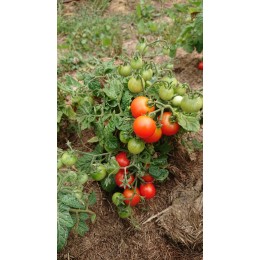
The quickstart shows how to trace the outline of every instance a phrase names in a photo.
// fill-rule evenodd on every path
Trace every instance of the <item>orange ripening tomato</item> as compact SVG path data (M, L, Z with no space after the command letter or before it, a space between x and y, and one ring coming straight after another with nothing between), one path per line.
M159 141L159 140L162 136L162 129L160 128L156 128L156 129L152 136L151 136L147 138L142 139L147 143L154 143L158 141Z
M128 205L133 206L137 205L140 201L141 200L140 193L139 189L137 188L135 189L125 189L123 193L123 194L125 198L124 203Z
M150 107L148 104L149 99L147 97L141 96L137 96L132 102L130 106L131 112L133 116L134 117L136 118L142 115L144 115L155 110L155 106Z

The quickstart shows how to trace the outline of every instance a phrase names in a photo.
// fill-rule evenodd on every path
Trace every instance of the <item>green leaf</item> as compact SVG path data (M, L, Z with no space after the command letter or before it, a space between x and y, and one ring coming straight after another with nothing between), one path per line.
M68 210L70 209L65 207L60 205L58 205L57 222L57 250L59 251L63 250L62 249L66 244L69 233L70 228L73 227L74 223ZM63 209L68 209L66 210L61 210Z
M80 219L81 220L86 221L89 217L90 216L86 213L82 212L83 213L79 213Z
M62 111L69 119L74 119L76 118L76 114L72 108L71 106L65 106Z
M108 192L112 192L116 187L115 176L113 175L108 175L107 177L100 182L102 189Z
M167 156L164 155L164 156L159 157L152 160L151 165L157 166L161 166L163 167L167 166L168 162L167 161Z
M86 142L91 143L95 143L99 141L98 137L96 136L95 136L91 138Z
M76 80L71 76L70 75L66 75L66 84L69 86L78 87L82 87L82 85Z
M130 106L133 96L133 94L131 94L131 92L127 90L125 90L122 97L121 104L122 109L125 110Z
M120 101L119 98L119 96L121 92L122 87L123 87L121 82L120 81L116 79L113 79L108 81L103 90L107 96L108 97L112 100Z
M171 151L173 147L172 146L168 141L167 143L167 139L163 137L162 140L162 142L155 144L155 149L161 153L163 154L167 154Z
M157 166L153 166L153 165L149 167L149 171L150 175L154 177L155 179L159 181L163 181L168 177L169 171L166 169L161 169Z
M73 208L82 209L86 208L85 207L85 204L81 201L76 198L73 194L66 194L61 197L61 202Z
M59 252L63 249L66 244L68 238L69 232L68 228L64 226L58 224L57 233L57 251Z
M75 225L75 229L74 229L76 233L83 237L86 233L87 232L89 231L89 228L85 221L81 220L78 222L79 223Z
M182 114L184 113L179 113L178 112L177 117L178 124L182 126L186 131L197 132L199 131L200 127L199 119L193 116Z
M96 202L96 195L94 191L92 192L88 195L88 205L94 205Z
M61 110L58 110L57 115L57 123L60 123L63 113Z
M94 223L96 219L96 214L92 214L91 217L91 222Z
M111 158L107 164L105 164L106 170L106 171L108 174L109 175L115 174L119 171L120 167L114 156L112 157Z
M113 136L113 134L110 134L106 136L104 141L105 143L105 147L107 151L114 151L120 147L120 145L117 137Z

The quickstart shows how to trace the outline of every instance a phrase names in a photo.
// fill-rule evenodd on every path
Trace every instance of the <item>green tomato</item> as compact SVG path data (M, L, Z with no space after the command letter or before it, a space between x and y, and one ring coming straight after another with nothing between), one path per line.
M81 199L83 195L82 191L78 189L76 189L75 191L74 189L74 194L77 199Z
M203 98L199 96L197 97L191 98L190 99L188 95L184 96L181 102L180 106L183 111L189 113L197 112L202 108L203 104Z
M130 153L137 154L141 153L145 148L145 142L139 139L133 138L131 138L128 143L128 149Z
M181 102L183 98L182 96L176 96L172 99L171 103L175 106L180 106Z
M96 169L92 172L91 172L90 176L91 176L93 180L100 181L106 177L106 170L105 166L101 165L98 165Z
M57 164L57 169L60 169L63 165L62 160L60 159L58 159Z
M127 132L123 131L120 131L119 136L120 141L125 144L129 142L128 141L130 140L130 138Z
M117 208L119 209L117 210L119 217L124 219L130 217L132 213L132 211L131 207L124 207L122 206Z
M125 198L124 198L123 194L119 192L115 192L112 197L112 202L117 206L121 205L119 204L124 204L123 202Z
M64 152L61 158L62 163L67 166L71 166L75 164L77 160L77 157L73 154L69 152L65 152L65 154Z
M105 190L107 192L111 192L116 188L116 184L114 175L112 174L108 176L102 180L101 181L100 183L103 190Z
M174 95L174 91L173 88L168 88L164 85L161 85L159 89L159 97L163 100L167 101L172 99Z
M171 69L171 71L174 67L174 65L172 64L167 64L166 67L167 69Z
M88 175L86 173L82 173L78 175L77 179L79 183L83 185L87 182L88 178Z
M124 66L120 65L118 68L118 73L122 76L126 77L130 75L132 71L132 67L130 65L126 65Z
M139 42L136 47L136 48L140 53L145 54L147 51L146 45L147 46L145 42Z
M178 84L174 89L176 94L178 94L182 96L185 94L187 90L185 86L180 84Z
M128 89L133 93L141 93L139 92L143 91L143 89L145 85L145 81L142 79L137 79L133 77L128 81Z
M169 83L171 87L176 87L178 83L177 79L175 78L168 77L164 77L160 80L165 81Z
M137 57L139 58L133 58L130 62L131 67L134 69L141 69L143 65L143 62L141 57Z
M141 73L143 79L146 81L148 81L152 78L153 74L153 73L152 69L150 69L142 71L142 75Z
M168 48L163 48L163 54L169 56L170 52L170 49Z

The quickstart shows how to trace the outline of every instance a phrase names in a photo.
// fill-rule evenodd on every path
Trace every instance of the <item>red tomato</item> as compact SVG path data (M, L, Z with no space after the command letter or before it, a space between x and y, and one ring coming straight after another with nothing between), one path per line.
M140 199L141 201L140 192L138 188L134 189L125 189L123 193L123 194L126 199L124 200L125 204L132 206L133 206L137 205L140 201Z
M156 191L155 186L151 183L144 183L146 184L141 184L140 187L140 194L146 198L144 199L150 199L154 197L156 193Z
M198 65L198 69L201 70L203 70L203 61L200 61Z
M119 170L117 174L115 176L115 181L117 185L118 186L123 188L124 186L123 182L124 183L125 174L123 169L122 169L120 170ZM130 185L134 182L135 178L133 175L129 175L127 179L127 184Z
M162 133L162 129L160 128L156 128L156 129L153 135L147 138L143 139L146 143L154 143L158 141L159 141L160 137L161 139Z
M162 119L160 123L162 124L161 130L162 128L162 134L168 136L170 136L176 134L179 130L180 127L178 123L176 122L172 122L171 123L170 118L172 114L171 112L164 112L162 116Z
M148 104L148 98L143 96L137 96L132 102L130 107L132 115L136 118L142 115L144 115L155 110L155 106L149 107Z
M121 167L125 167L129 165L130 163L130 161L127 157L127 156L126 152L121 152L119 153L115 156L116 160Z
M147 138L153 135L156 129L156 125L155 121L151 118L147 116L138 116L140 117L136 118L133 124L133 129L136 135L142 138Z
M150 183L148 182L153 182L154 180L154 178L149 174L145 174L142 178L145 182Z

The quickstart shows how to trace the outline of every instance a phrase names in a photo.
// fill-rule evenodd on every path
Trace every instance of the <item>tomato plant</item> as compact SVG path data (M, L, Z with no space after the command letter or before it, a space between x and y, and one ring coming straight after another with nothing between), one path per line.
M135 206L139 203L141 199L140 194L140 192L138 188L132 189L128 189L128 188L124 190L123 195L125 199L124 201L126 205Z
M127 156L126 152L121 152L119 153L115 156L116 160L121 167L124 167L129 165L130 163L130 161L127 157Z
M133 129L135 133L138 137L144 138L148 138L148 137L152 136L156 129L156 123L153 119L149 117L144 115L145 116L140 116L136 118L133 124Z
M146 184L141 184L140 187L139 186L141 196L144 196L146 200L147 199L150 199L154 197L156 193L156 189L153 183L144 183Z
M155 105L149 106L149 101L148 97L142 96L138 96L131 102L131 106L130 107L132 115L136 118L142 115L144 115L155 110Z
M203 113L202 108L203 98L202 89L196 90L185 83L179 82L173 73L174 60L167 64L157 64L154 49L150 43L139 47L139 54L144 54L144 50L152 50L151 55L135 57L124 57L119 67L115 67L115 58L105 62L95 59L89 61L90 66L87 70L79 71L80 77L76 78L67 74L58 85L58 124L60 131L71 133L63 136L69 138L74 132L85 147L80 151L74 150L68 140L67 144L69 148L66 152L58 150L57 167L61 179L65 173L68 175L59 194L58 200L65 200L63 192L69 197L68 201L76 201L77 204L67 210L65 218L72 213L73 223L69 221L66 233L70 231L81 211L88 210L88 204L91 200L84 190L89 186L85 184L90 176L105 191L107 196L112 196L112 201L120 217L125 218L132 217L133 213L131 206L137 205L143 198L148 199L153 198L157 192L153 183L160 185L161 182L166 181L171 169L168 165L169 157L173 151L173 142L177 141L186 148L184 141L184 133L199 132ZM91 135L87 141L83 131L90 131ZM160 50L163 43L158 39ZM87 153L85 148L92 150ZM116 191L122 188L122 193ZM66 193L67 186L70 192ZM74 226L75 230L81 227ZM178 133L175 138L171 137Z
M161 121L160 121L162 125L161 130L162 128L162 134L168 136L170 136L176 134L179 130L180 126L179 126L178 122L171 122L172 113L170 112L164 112L162 116L162 117Z

